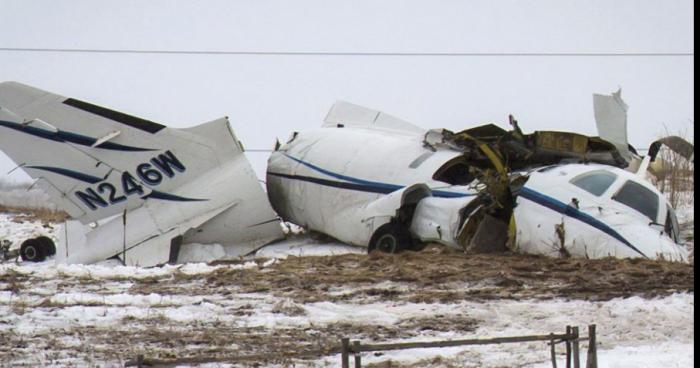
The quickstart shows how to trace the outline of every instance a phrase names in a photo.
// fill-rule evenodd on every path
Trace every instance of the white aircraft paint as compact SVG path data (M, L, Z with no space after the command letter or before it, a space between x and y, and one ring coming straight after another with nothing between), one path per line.
M294 135L289 142L272 154L268 162L267 180L268 194L273 207L284 219L316 231L326 233L346 243L367 246L375 231L396 216L396 211L403 206L417 203L425 196L464 197L463 188L453 188L448 184L430 178L441 167L452 160L461 157L459 152L443 147L430 150L422 144L426 130L418 130L412 125L400 125L401 120L341 101L331 109L332 120L326 119L325 128ZM340 104L352 123L333 125L333 121L346 121L337 114ZM366 120L354 119L359 116L365 116Z
M529 178L518 199L514 213L517 226L516 249L529 253L559 256L565 252L574 257L597 258L610 256L623 258L632 257L641 257L687 262L688 256L687 251L672 239L680 241L678 225L674 210L657 189L642 177L623 169L597 164L566 164L535 170L529 173ZM650 217L622 202L622 190L625 185L647 192L650 201L640 197L631 200L638 205L657 208ZM573 183L592 175L603 175L613 180L601 194L593 193ZM555 227L563 223L563 240L556 232Z
M409 212L412 217L402 225L415 238L422 242L434 241L457 247L464 247L457 239L469 214L460 213L475 197L478 183L449 183L437 180L440 169L454 164L462 155L458 148L439 140L439 131L429 131L380 112L339 101L331 110L321 129L293 134L292 138L271 155L268 162L267 183L270 202L282 218L313 230L327 234L347 243L371 248L377 245L378 233L383 233L385 225L400 218L403 209L415 204L415 211ZM515 248L528 253L596 258L607 256L659 258L687 262L687 252L671 238L677 236L677 225L672 219L672 210L660 192L638 175L612 166L593 164L563 164L549 167L535 167L524 173L530 178L518 194L514 213L516 225ZM626 182L633 182L646 189L658 202L658 208L650 218L614 198ZM615 178L604 193L595 196L571 182L588 172L607 172ZM563 224L564 244L554 230L557 224Z
M281 236L282 232L277 216L272 209L226 118L219 119L189 129L174 129L17 83L0 83L0 148L36 181L36 185L48 193L58 208L67 212L72 218L65 224L57 250L57 258L69 263L90 263L118 255L125 264L149 266L176 260L180 243L217 243L223 245L227 256L246 254Z

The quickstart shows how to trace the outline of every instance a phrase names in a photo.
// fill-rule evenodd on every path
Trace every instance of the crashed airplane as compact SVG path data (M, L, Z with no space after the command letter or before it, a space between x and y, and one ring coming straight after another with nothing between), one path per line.
M626 107L618 92L611 96L595 95L594 102L599 132L605 139L564 132L540 131L525 135L511 116L512 131L507 131L490 124L455 133L442 129L427 130L382 112L339 101L332 107L320 129L301 133L295 132L285 144L278 145L268 161L267 186L270 202L277 213L285 220L331 236L347 243L390 252L420 248L424 243L433 242L474 251L510 250L551 256L596 258L612 256L688 261L687 251L680 245L679 228L674 211L665 198L645 177L651 157L642 158L632 150L626 140Z
M0 83L0 148L34 179L35 185L47 192L53 203L70 216L61 229L58 247L47 237L26 240L20 248L22 259L39 262L55 252L57 261L71 263L91 263L117 256L126 265L150 266L178 261L188 251L187 244L219 244L218 258L245 254L283 236L278 217L270 206L268 200L226 118L216 120L188 129L174 129L75 99L64 97L14 82Z
M319 130L294 134L286 144L278 145L268 160L266 196L226 118L185 129L175 129L72 98L68 98L14 82L0 83L0 147L50 196L55 205L71 217L62 226L57 247L47 236L26 240L19 249L25 261L40 261L55 253L57 262L90 263L117 257L126 265L148 266L187 261L201 261L245 255L283 236L279 218L325 234L347 243L390 252L419 248L430 241L473 251L514 250L538 254L595 258L606 256L660 258L685 262L688 257L680 242L674 210L644 177L661 144L680 147L692 160L693 146L670 138L654 143L647 158L636 154L626 141L626 107L618 94L595 97L596 119L601 138L562 132L537 132L524 135L513 118L511 132L490 124L455 133L442 129L426 130L387 114L343 102L335 103Z

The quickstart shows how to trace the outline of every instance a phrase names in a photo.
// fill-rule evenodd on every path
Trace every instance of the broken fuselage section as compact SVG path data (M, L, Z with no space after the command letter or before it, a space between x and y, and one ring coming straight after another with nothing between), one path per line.
M599 138L564 132L538 132L524 135L512 119L513 130L507 131L490 124L455 133L445 130L426 130L381 112L339 101L332 108L321 129L296 134L272 154L268 162L267 187L272 206L283 219L351 244L389 251L417 248L430 241L475 251L496 251L508 249L553 256L576 256L594 258L610 256L658 258L687 261L687 253L678 243L678 226L672 209L657 190L643 179L623 169L627 164L614 145ZM591 191L589 182L605 181ZM641 192L646 199L638 201Z

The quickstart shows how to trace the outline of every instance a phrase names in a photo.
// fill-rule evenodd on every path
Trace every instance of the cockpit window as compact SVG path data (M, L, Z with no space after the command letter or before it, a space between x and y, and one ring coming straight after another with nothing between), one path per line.
M458 157L450 161L445 164L433 174L433 179L453 185L466 185L470 183L474 180L474 176L470 173L468 164L462 157Z
M616 180L617 176L611 172L605 171L593 171L579 176L571 180L571 183L597 196L602 195L612 184Z
M612 198L614 200L624 204L638 211L654 221L656 221L659 207L659 198L654 192L633 181L627 181L623 186Z

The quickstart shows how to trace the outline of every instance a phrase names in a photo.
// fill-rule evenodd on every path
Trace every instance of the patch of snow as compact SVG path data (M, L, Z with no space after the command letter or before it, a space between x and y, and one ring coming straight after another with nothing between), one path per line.
M316 240L308 235L297 235L268 245L255 252L254 258L273 258L284 259L290 256L302 257L309 256L328 256L346 254L360 254L367 253L366 248L348 245L337 241L324 241Z
M58 242L58 234L59 226L56 224L44 224L40 221L36 221L24 220L16 214L0 213L0 240L7 240L12 242L11 249L19 248L22 242L28 239L40 236L46 236L54 240L54 242Z
M49 195L40 189L35 187L33 188L28 185L13 185L0 182L0 187L4 186L7 188L0 188L0 205L11 207L34 208L40 208L52 210L56 210L56 204L51 203Z

